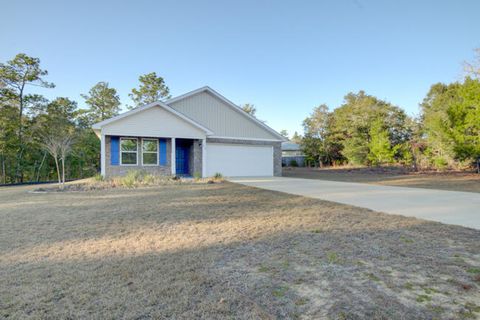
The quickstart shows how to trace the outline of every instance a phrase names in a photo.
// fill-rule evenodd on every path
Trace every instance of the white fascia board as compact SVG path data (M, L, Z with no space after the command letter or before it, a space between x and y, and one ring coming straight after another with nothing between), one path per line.
M101 135L100 137L101 149L101 174L104 178L106 174L106 150L105 135Z
M126 135L125 132L119 131L109 131L105 133L105 135L116 136L127 137L152 138L159 137L163 138L167 138L188 139L204 139L205 137L209 137L211 136L201 135L170 135L166 135L162 134L161 136L149 134L146 134L139 131L140 132L130 132Z
M222 136L210 135L206 137L209 138L223 139L234 140L238 140L253 141L257 141L276 142L281 142L284 140L276 139L272 139L256 138L242 137L238 137Z
M203 87L179 96L165 101L164 103L168 105L189 97L194 95L198 93L206 91L213 95L222 101L231 108L244 116L258 125L259 125L274 135L278 137L280 141L289 141L273 129L268 126L264 123L259 120L246 112L229 100L208 86Z
M93 128L94 133L95 133L98 138L101 138L101 129Z

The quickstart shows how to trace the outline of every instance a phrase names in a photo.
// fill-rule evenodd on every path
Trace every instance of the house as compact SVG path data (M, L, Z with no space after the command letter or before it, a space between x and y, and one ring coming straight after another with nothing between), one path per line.
M303 167L305 164L305 156L302 150L300 145L296 143L289 141L285 141L287 142L282 142L281 146L282 152L282 165L285 166L291 166L294 162L298 166Z
M281 142L285 140L281 135L262 122L258 120L209 87L204 87L163 102L159 101L139 107L93 125L94 131L101 140L101 174L106 177L122 175L133 169L141 169L156 175L199 175L207 177L220 173L226 177L251 176L281 176Z

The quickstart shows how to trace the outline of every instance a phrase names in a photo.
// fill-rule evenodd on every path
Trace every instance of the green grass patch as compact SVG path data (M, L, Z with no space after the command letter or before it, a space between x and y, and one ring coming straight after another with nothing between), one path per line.
M416 299L417 302L422 303L426 302L430 302L432 298L429 296L425 294L421 294L423 295L418 295Z
M403 236L401 236L400 239L403 242L409 244L414 243L414 240L410 238Z
M465 304L465 308L472 312L479 313L480 313L480 306L475 304L476 303L468 302Z
M272 295L277 298L281 298L284 297L289 287L283 286L272 291Z
M332 264L335 264L340 262L340 260L338 254L335 252L328 252L327 255L327 261Z
M422 288L426 294L430 294L439 293L439 291L433 288L427 287L422 287Z
M268 266L262 265L258 268L259 273L260 272L265 273L270 271L270 268Z
M429 297L431 296L424 294L420 294L422 295L418 295L416 300L420 303L432 301L432 297Z
M372 273L367 273L366 275L368 279L373 281L378 282L380 281L380 278L374 274Z
M414 289L414 285L412 283L408 282L406 284L405 282L404 288L408 290L412 290Z
M305 298L301 298L295 301L295 305L300 306L306 305L305 304L309 301Z
M443 313L445 310L446 309L441 306L437 305L428 304L427 307L430 310L438 314Z
M480 268L476 267L472 267L472 268L467 269L467 272L473 274L480 274Z

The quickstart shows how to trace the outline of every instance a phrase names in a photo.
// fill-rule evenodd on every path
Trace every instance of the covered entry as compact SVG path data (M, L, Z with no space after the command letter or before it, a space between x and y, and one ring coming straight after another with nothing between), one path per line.
M191 150L190 150L193 146L193 140L187 139L177 139L176 144L175 154L176 172L177 175L190 175L194 174L190 171L190 156Z
M206 149L207 151L207 176L212 176L216 173L220 173L225 176L229 177L248 176L273 176L273 146L235 144L207 143Z

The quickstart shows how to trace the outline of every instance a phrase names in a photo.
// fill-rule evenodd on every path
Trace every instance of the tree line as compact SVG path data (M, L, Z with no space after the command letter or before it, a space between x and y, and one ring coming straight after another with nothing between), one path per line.
M399 107L362 91L346 94L343 104L332 110L326 105L317 106L303 122L304 136L295 133L292 140L300 143L306 155L308 163L319 166L340 164L369 165L400 164L422 169L430 168L443 169L447 168L462 169L471 166L480 156L480 49L476 49L477 59L470 63L465 63L466 76L464 80L447 84L439 83L432 85L420 106L420 116L416 118L410 117ZM55 85L47 81L48 72L41 67L39 59L20 53L11 60L0 64L0 183L4 184L41 181L83 178L91 176L98 172L100 164L100 142L91 129L92 124L119 114L121 102L117 90L104 81L98 82L85 94L80 95L88 108L79 108L77 102L67 97L60 97L50 100L38 93L38 88L54 89ZM163 78L152 72L139 77L139 87L132 89L129 96L134 103L128 109L170 97L170 91ZM245 104L242 108L255 117L256 108L253 104ZM287 132L282 130L282 135L287 136Z
M398 164L412 167L419 170L428 169L464 169L478 166L480 155L480 49L476 49L476 60L470 63L465 63L466 76L463 80L447 84L437 83L432 86L420 105L420 115L416 118L409 116L399 107L362 91L346 94L343 104L332 110L324 104L315 108L303 122L304 133L302 137L296 133L291 140L301 144L308 164L317 166L349 164L356 165L383 165Z
M121 102L116 89L109 86L108 82L98 82L85 94L81 95L88 108L79 108L77 102L67 97L60 97L50 100L38 93L38 88L48 88L54 90L55 85L47 81L48 71L43 69L38 58L31 57L23 53L19 53L11 60L0 64L0 184L46 181L57 180L64 183L66 179L73 179L89 177L97 173L100 165L100 142L91 128L92 124L119 114ZM133 89L129 95L134 104L128 109L169 97L169 89L163 78L152 72L139 77L139 87Z

